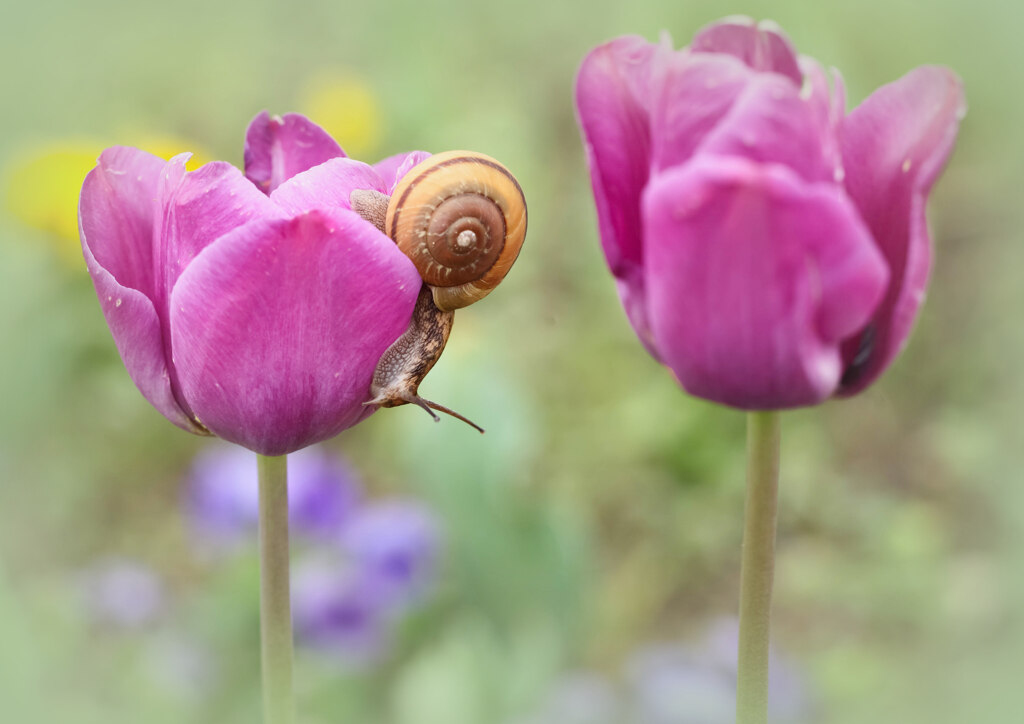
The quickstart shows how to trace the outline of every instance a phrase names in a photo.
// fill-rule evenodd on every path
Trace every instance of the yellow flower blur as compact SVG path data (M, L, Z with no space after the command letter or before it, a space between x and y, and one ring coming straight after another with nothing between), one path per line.
M370 87L357 76L347 71L322 71L312 77L306 85L300 99L302 112L326 130L341 146L348 155L354 158L368 158L374 155L380 140L382 122L377 101Z
M12 215L27 226L45 232L58 256L64 262L77 267L83 264L79 239L77 215L78 198L85 176L96 164L96 160L107 144L97 141L58 141L26 153L12 162L4 174L4 203ZM135 145L163 158L168 158L185 150L193 150L193 145L172 137L150 136L139 138ZM203 163L208 154L195 152L188 164L189 170Z
M64 261L82 264L81 250L78 244L77 205L78 197L84 177L95 164L101 148L90 143L56 145L24 158L14 164L7 174L5 204L13 215L28 226L47 232L54 237L56 250Z

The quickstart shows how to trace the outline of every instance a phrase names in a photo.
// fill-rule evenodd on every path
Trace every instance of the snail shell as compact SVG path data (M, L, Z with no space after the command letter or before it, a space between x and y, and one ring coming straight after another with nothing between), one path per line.
M386 212L385 232L415 264L425 283L431 286L435 305L442 311L450 311L467 306L487 295L504 278L518 255L526 235L527 215L525 198L517 181L503 165L487 155L464 151L451 151L432 156L408 172L395 188Z

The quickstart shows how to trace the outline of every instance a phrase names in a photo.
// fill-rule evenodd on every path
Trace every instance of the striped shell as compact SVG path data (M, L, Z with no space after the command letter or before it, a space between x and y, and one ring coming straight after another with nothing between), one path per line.
M527 215L525 199L519 184L504 166L486 155L463 151L451 151L432 156L409 171L394 189L387 211L385 231L414 263L425 282L432 287L434 302L440 310L449 311L467 306L487 295L505 276L518 255L526 235Z

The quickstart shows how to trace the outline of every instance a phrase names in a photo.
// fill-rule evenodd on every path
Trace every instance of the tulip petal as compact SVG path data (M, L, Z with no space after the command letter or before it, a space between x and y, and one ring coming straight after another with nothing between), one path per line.
M422 282L413 265L390 240L350 210L318 210L290 219L258 220L229 232L204 250L181 275L172 293L171 332L182 387L198 418L217 435L265 455L282 455L330 437L370 415L370 408L364 407L375 368L382 353L407 327Z
M157 191L158 216L154 229L154 255L157 268L155 273L153 302L160 321L165 349L169 351L167 362L171 388L182 409L191 416L193 411L187 398L182 393L173 350L169 320L170 291L183 271L206 246L229 231L256 218L285 216L278 208L234 167L225 162L211 162L192 172L186 173L185 166L190 154L184 153L172 158L161 173Z
M696 34L689 48L695 52L730 54L738 58L755 71L770 71L786 77L799 87L803 81L794 48L786 35L778 25L771 21L758 22L751 18L743 16L734 16L707 26Z
M345 153L333 138L320 127L301 114L290 113L280 117L272 117L265 110L254 118L247 129L244 156L245 176L267 195L282 183L296 174L336 157L345 157Z
M99 157L97 165L87 176L83 185L79 205L80 222L84 248L89 250L99 265L113 276L119 284L151 296L154 290L152 237L155 212L155 198L160 174L167 162L138 148L115 146L104 150Z
M180 154L169 161L162 175L158 196L158 208L161 216L158 220L156 257L164 272L164 287L160 287L161 279L156 280L158 290L156 300L164 298L182 272L207 245L233 229L260 217L274 217L283 218L286 214L264 195L231 164L220 161L208 163L193 172L186 173L185 167L189 154Z
M102 152L97 167L87 175L83 185L79 207L79 220L83 253L105 317L121 357L130 376L144 397L175 425L191 432L203 433L177 402L172 391L159 318L154 303L153 231L157 189L165 161L138 149L113 146Z
M354 189L367 189L387 193L387 185L374 168L365 163L346 158L336 158L292 177L273 192L269 198L277 207L291 216L315 209L327 209L334 208L351 209L350 194Z
M618 39L595 49L585 59L577 78L576 103L595 195L602 244L612 272L618 276L626 268L642 261L642 240L640 230L639 198L648 178L648 154L650 146L647 99L641 88L647 87L650 62L656 48L639 37L631 36Z
M820 150L824 167L831 174L830 178L840 184L843 180L842 153L839 142L841 124L845 115L845 89L842 77L836 68L831 69L831 89L828 76L817 61L807 56L801 56L799 60L801 69L805 77L805 83L800 97L806 97L806 102L812 117L816 136L820 141Z
M894 360L905 344L925 294L931 261L931 244L925 214L926 197L952 151L960 119L966 108L961 81L953 72L943 67L925 66L912 71L899 80L878 89L845 119L842 125L842 146L847 190L867 224L892 273L891 284L869 326L843 347L845 369L840 394L853 394L868 385Z
M743 409L775 409L819 403L833 393L841 372L839 348L842 339L863 325L875 309L886 284L886 267L857 211L835 184L808 184L783 166L755 164L741 159L700 156L685 166L654 176L644 198L648 307L658 351L687 391L701 397Z
M386 193L390 195L399 181L411 168L427 159L432 155L428 152L416 150L411 152L398 154L386 158L374 164L374 168L387 185Z
M785 77L772 73L756 73L731 55L678 52L661 54L656 63L652 92L651 122L653 141L651 164L654 170L664 170L687 162L697 151L738 156L761 162L778 162L792 167L809 180L834 180L839 162L839 154L834 142L829 88L820 69L812 68L811 94L806 97Z
M609 267L619 283L619 291L631 322L642 340L652 352L643 299L642 265L643 261L641 223L639 204L642 191L648 180L651 137L648 109L651 62L657 48L640 37L630 36L614 40L593 50L585 59L577 76L575 93L577 116L583 133L585 149L596 205L601 242Z
M652 170L663 170L688 161L709 133L731 109L737 98L755 75L731 55L693 54L686 51L674 52L666 50L659 53L654 64L651 97L651 133L653 138L650 161Z
M829 133L827 107L822 118L819 109L800 96L798 89L786 79L776 74L759 74L750 78L727 112L701 142L698 151L742 157L758 163L778 163L787 166L808 181L835 181L837 155Z

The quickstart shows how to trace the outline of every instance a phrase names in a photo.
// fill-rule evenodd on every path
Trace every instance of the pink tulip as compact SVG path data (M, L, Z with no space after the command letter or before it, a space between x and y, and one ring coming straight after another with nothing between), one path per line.
M744 409L770 409L809 405L864 389L893 361L905 343L925 293L931 255L925 208L928 193L951 152L965 104L960 80L949 69L926 65L879 89L847 115L841 77L833 71L832 85L816 60L796 54L787 37L774 25L734 17L704 28L683 51L634 37L621 37L595 49L585 58L577 79L576 101L595 197L602 245L629 320L647 349L674 372L682 386L693 395Z
M427 154L417 152L383 160L377 167L346 158L338 144L316 125L298 114L274 119L264 112L254 119L246 135L245 173L224 162L211 162L192 172L184 170L189 153L165 161L136 148L107 148L84 181L79 208L82 247L103 311L128 372L146 399L178 427L199 434L211 433L265 455L282 455L330 437L368 417L369 386L379 357L407 328L422 281L411 262L385 235L350 209L349 196L354 188L390 193L398 177Z

